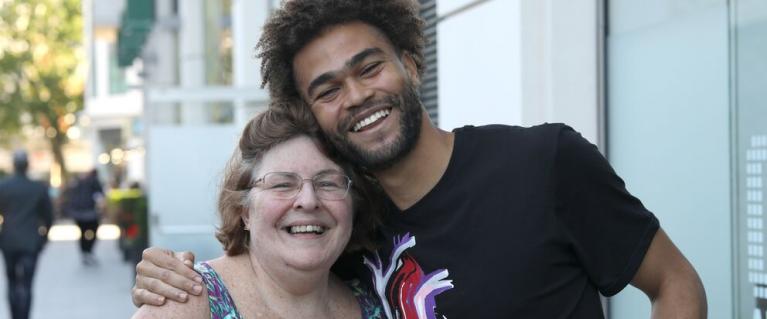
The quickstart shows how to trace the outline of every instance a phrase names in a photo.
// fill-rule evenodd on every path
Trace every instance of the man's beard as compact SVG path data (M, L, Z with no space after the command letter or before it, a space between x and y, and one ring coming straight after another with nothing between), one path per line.
M401 94L387 96L382 99L369 101L359 107L359 112L381 104L385 104L400 111L399 131L394 141L380 149L374 150L366 149L364 145L354 144L348 137L350 125L340 125L333 134L326 131L326 135L342 157L354 164L370 171L380 171L391 167L412 151L420 135L422 116L422 109L419 96L414 86L410 83L405 83Z

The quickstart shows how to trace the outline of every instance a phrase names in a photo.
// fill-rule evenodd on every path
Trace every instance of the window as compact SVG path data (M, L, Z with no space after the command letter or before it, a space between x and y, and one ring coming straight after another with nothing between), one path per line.
M427 41L424 51L424 58L425 70L422 78L420 91L422 101L430 117L435 124L438 124L438 97L437 40L437 0L419 0L421 4L421 16L427 22L424 31Z

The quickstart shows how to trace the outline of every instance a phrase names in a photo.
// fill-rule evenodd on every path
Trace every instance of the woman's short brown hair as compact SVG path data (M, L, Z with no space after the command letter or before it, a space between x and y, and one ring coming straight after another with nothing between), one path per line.
M276 145L299 136L307 136L314 140L320 150L341 167L352 180L351 195L353 200L354 220L351 238L346 250L347 252L363 249L373 250L373 237L380 218L380 189L372 178L366 176L347 162L340 159L324 140L311 113L305 112L306 108L285 107L287 102L274 102L268 110L256 116L246 125L236 148L226 167L218 199L218 211L221 221L216 233L216 238L222 243L227 255L233 256L246 252L249 246L250 234L245 228L241 216L249 207L248 194L253 182L253 173L258 167L264 155Z

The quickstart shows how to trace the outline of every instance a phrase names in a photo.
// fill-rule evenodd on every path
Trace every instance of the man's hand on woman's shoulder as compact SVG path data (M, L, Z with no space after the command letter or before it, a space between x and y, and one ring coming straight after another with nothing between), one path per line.
M180 302L187 302L188 294L199 295L202 291L202 279L198 273L193 270L194 254L190 252L176 252L156 247L150 247L143 251L142 260L136 265L136 281L132 291L132 302L138 307L145 304L159 306L165 304L166 298Z

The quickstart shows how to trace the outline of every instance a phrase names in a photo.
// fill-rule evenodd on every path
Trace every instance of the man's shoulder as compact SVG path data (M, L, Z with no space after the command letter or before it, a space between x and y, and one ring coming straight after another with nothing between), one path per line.
M482 136L503 135L510 136L533 137L539 137L556 136L563 130L573 130L569 126L563 123L545 123L528 127L524 126L500 124L493 124L477 126L472 125L468 125L455 129L454 132L459 135L477 135Z
M545 123L543 124L526 127L520 126L496 124L477 126L465 126L454 130L457 137L472 144L476 143L480 144L484 144L490 147L497 147L504 146L516 149L517 151L527 148L531 148L538 149L542 147L547 149L552 146L555 146L559 137L563 131L572 131L572 128L562 123Z
M13 187L24 187L28 192L33 193L48 193L49 186L46 182L32 180L25 178L23 179L18 179L14 182Z
M0 180L0 192L5 191L9 189L17 189L25 184L25 180L16 176L11 176L4 179Z

